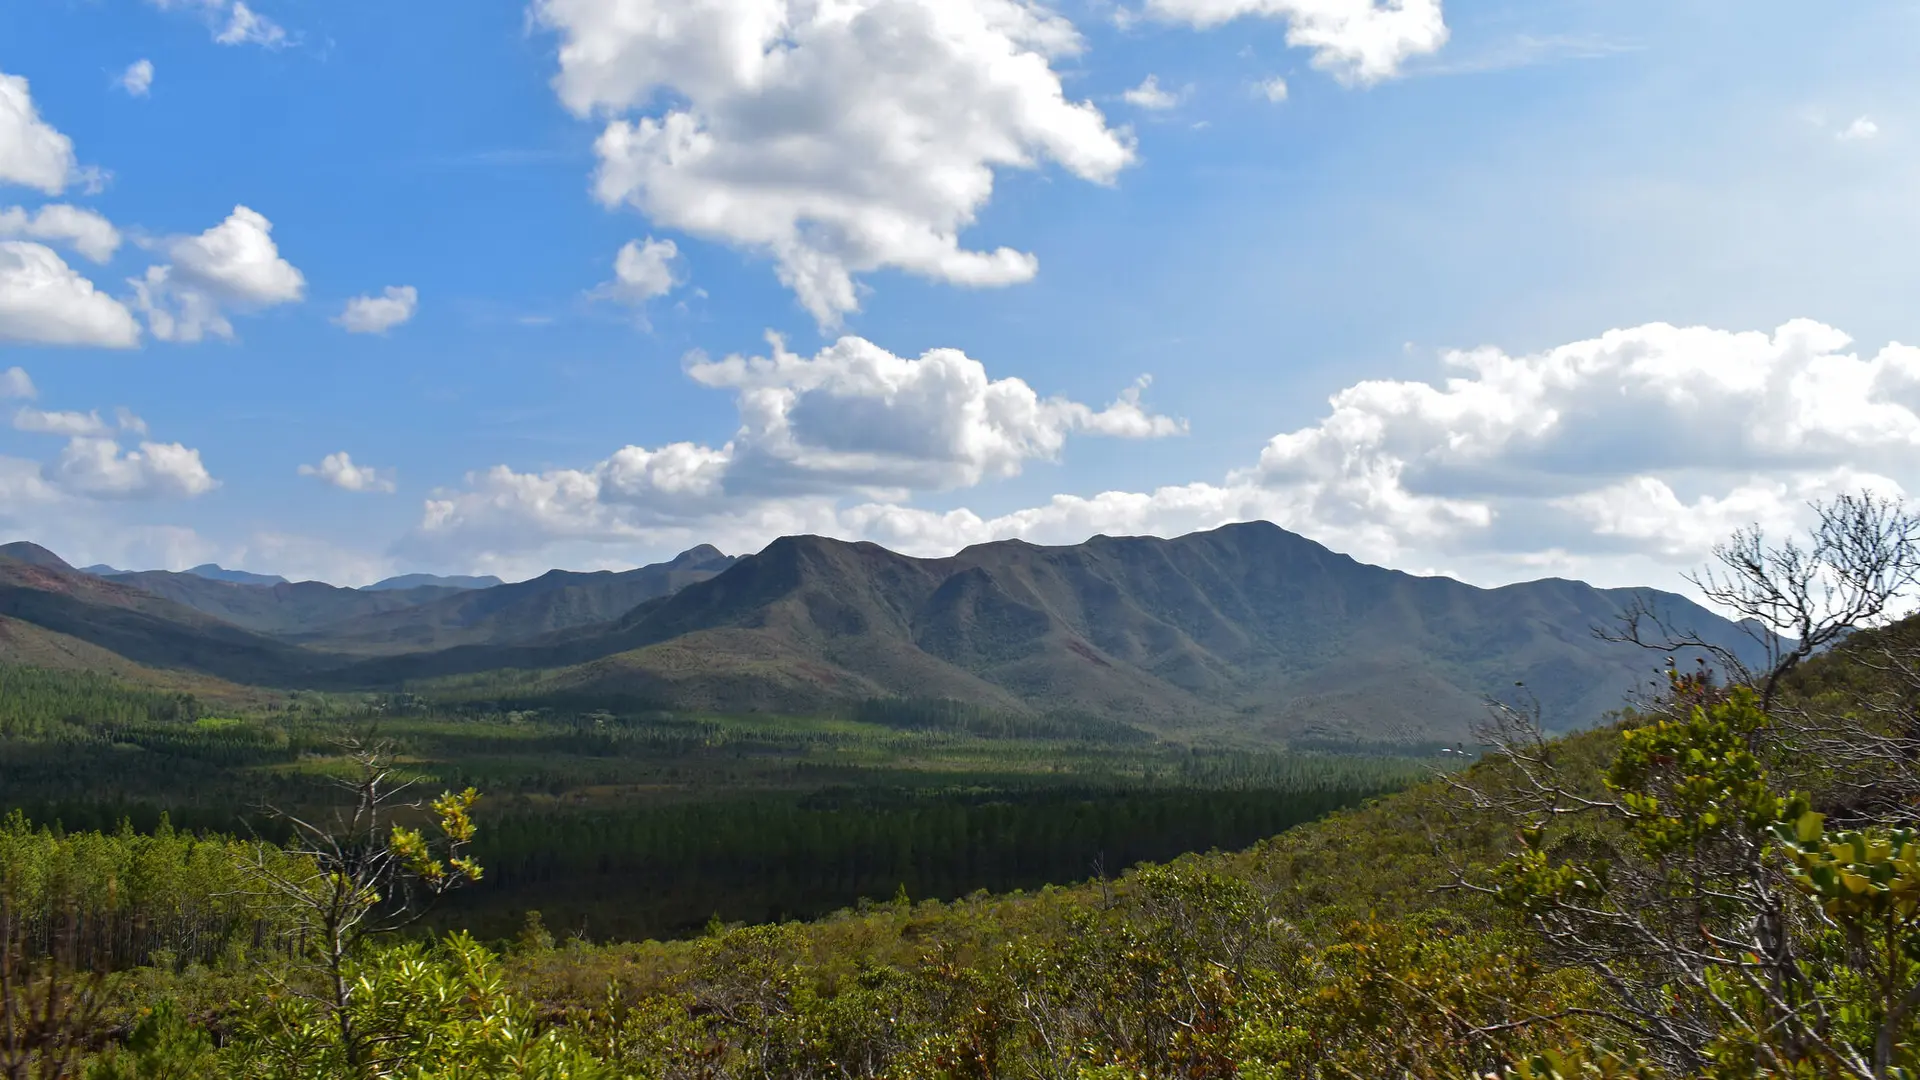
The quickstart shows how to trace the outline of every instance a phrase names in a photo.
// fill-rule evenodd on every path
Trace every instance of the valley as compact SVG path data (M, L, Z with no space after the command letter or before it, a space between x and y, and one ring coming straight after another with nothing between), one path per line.
M961 896L1077 881L1190 851L1230 849L1466 763L1489 697L1524 695L1560 730L1592 727L1627 700L1649 657L1591 633L1640 599L1737 648L1739 629L1675 596L1546 581L1489 590L1367 566L1266 523L1171 539L1101 537L1064 549L1008 541L929 560L817 537L786 537L745 558L698 546L667 562L624 572L551 572L516 584L415 578L358 590L204 567L185 572L82 570L30 543L0 547L0 807L68 828L273 830L269 811L327 814L352 740L379 741L424 789L479 789L480 855L493 873L435 919L494 935L538 909L553 928L597 939L687 935L708 922L812 917L867 898Z

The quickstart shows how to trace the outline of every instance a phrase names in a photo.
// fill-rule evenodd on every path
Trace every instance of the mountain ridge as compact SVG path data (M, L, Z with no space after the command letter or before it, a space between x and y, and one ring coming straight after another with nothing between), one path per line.
M443 576L425 573L412 573L387 578L358 588L362 591L380 591L403 590L417 587L430 586L466 589L480 589L496 587L505 583L502 579L491 575L478 576L466 575Z
M551 669L546 685L575 694L622 693L714 709L824 710L863 696L945 696L1011 709L1091 709L1166 727L1236 722L1276 735L1464 737L1487 699L1522 682L1541 688L1562 727L1594 722L1642 681L1647 656L1636 648L1596 641L1590 630L1616 620L1634 599L1649 599L1735 649L1747 646L1737 627L1679 596L1654 590L1604 590L1564 579L1489 588L1366 565L1268 523L1249 523L1173 539L1096 537L1081 545L1046 547L1013 540L975 546L940 559L912 559L871 543L783 536L715 578L642 605L616 621L498 650L476 648L402 657L346 672L371 679L411 681L497 669Z
M1738 627L1675 594L1549 579L1489 589L1365 564L1270 523L1256 521L1174 538L1097 536L1075 546L999 540L933 559L912 558L871 543L792 535L740 559L697 547L670 562L618 573L553 571L531 581L435 596L402 606L403 593L339 591L397 607L258 636L196 611L181 632L197 639L242 633L258 664L207 672L337 690L432 688L443 679L517 686L514 692L659 702L675 708L823 713L876 697L950 698L1017 712L1090 712L1167 732L1231 732L1260 740L1465 738L1492 697L1524 683L1561 729L1595 723L1649 676L1645 651L1595 639L1591 628L1615 622L1634 601L1651 602L1733 649L1751 646ZM298 593L302 585L259 587L206 582L193 589ZM110 648L70 614L55 629ZM153 634L188 608L147 608ZM142 663L170 655L150 642ZM79 572L42 568L43 573L81 579Z
M736 561L708 545L700 545L663 562L624 571L575 572L555 569L530 580L480 589L456 590L421 603L336 620L289 636L288 641L365 656L449 648L465 645L504 645L615 619L645 602L719 573Z

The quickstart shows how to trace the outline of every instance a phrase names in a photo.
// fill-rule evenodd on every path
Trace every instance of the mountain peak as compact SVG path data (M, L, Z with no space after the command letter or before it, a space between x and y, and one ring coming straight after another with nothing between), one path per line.
M269 586L288 583L286 578L276 575L263 575L243 571L226 569L212 562L191 568L186 573L209 580L228 582L236 584Z
M49 550L34 543L23 541L0 545L0 557L29 565L65 570L73 569L67 562Z
M730 558L710 544L700 544L675 556L667 565L676 568L698 566L717 561L726 560Z
M488 589L503 584L503 580L495 576L468 576L464 575L444 576L422 573L413 573L388 578L362 587L360 591L397 591L429 586L470 590Z

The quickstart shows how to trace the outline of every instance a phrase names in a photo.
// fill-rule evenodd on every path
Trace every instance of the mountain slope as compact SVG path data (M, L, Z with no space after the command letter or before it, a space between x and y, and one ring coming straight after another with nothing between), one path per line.
M73 569L67 562L52 552L36 544L22 541L0 545L0 560L7 560L33 566L46 567L58 570L69 571Z
M286 583L287 579L278 575L265 575L238 570L231 570L212 563L207 563L188 569L185 573L202 577L211 580L247 585L271 586Z
M47 564L0 556L0 617L17 620L111 652L127 660L152 667L196 671L234 682L286 686L311 679L339 661L245 630L182 605L119 582Z
M311 624L305 631L290 635L288 639L332 651L370 655L385 655L474 644L500 645L530 640L548 634L619 618L643 603L713 577L731 565L735 560L704 544L681 554L671 561L622 572L581 573L555 570L529 581L472 590L442 590L449 593L421 604L391 606L391 610ZM370 597L409 595L422 591L417 589L399 593L373 592Z
M316 581L271 584L247 583L211 578L192 572L142 571L104 575L108 580L135 588L255 632L280 636L304 633L314 626L406 608L458 594L464 590L445 587L426 587L404 590L367 591L337 587Z
M544 677L548 688L585 694L624 692L695 707L816 711L877 694L952 697L1009 708L1089 710L1173 729L1200 728L1279 738L1463 738L1484 713L1484 700L1525 681L1559 727L1590 725L1644 680L1655 660L1639 649L1596 641L1591 628L1612 623L1637 594L1729 645L1745 641L1736 627L1675 595L1603 590L1555 579L1490 590L1368 566L1270 524L1253 522L1175 539L1099 537L1074 547L1039 547L1015 540L972 547L947 559L912 559L876 546L805 537L785 537L714 578L643 606L614 623L506 649L462 649L354 669L348 676L384 681L499 668L563 668Z
M0 665L16 665L55 670L92 672L146 688L194 694L207 704L217 707L262 708L282 700L276 692L232 683L187 670L164 670L142 665L96 645L24 621L0 616Z

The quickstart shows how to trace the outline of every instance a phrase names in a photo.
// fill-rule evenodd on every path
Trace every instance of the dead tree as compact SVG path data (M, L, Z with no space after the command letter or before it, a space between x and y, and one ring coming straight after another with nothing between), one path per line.
M378 1037L361 1029L355 1018L355 987L350 968L354 957L366 940L415 925L447 892L481 877L481 867L466 854L476 831L469 812L478 796L474 789L445 793L428 803L406 799L418 782L397 774L392 745L366 738L342 744L356 774L339 782L351 799L325 826L272 806L267 813L284 823L293 836L284 847L257 841L246 867L261 887L280 901L292 919L297 948L314 966L320 990L289 983L288 990L318 1004L331 1017L345 1062L355 1076L371 1075L378 1069ZM402 823L405 818L427 825L436 836Z
M1743 529L1713 549L1715 564L1687 577L1706 599L1729 612L1757 648L1761 661L1753 665L1725 642L1712 640L1656 608L1644 597L1632 601L1618 626L1595 629L1601 639L1628 643L1670 655L1691 650L1709 655L1730 680L1755 687L1763 708L1771 708L1784 678L1805 660L1829 648L1857 630L1880 625L1895 615L1920 578L1920 516L1897 500L1862 492L1811 505L1817 520L1806 539L1771 543L1758 525Z

